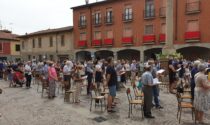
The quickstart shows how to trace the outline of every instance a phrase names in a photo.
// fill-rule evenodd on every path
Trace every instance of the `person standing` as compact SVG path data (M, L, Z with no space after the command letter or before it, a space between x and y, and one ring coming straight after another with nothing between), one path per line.
M80 70L82 70L82 66L81 65L77 65L76 68L75 72L74 73L74 81L76 85L75 98L75 103L80 103L80 99L81 87L83 80L80 73Z
M87 89L87 95L91 94L90 93L91 85L92 85L93 73L93 66L91 62L92 61L88 61L86 68L87 82L88 82Z
M51 99L55 97L56 85L55 81L59 80L58 79L56 70L54 66L53 67L53 62L49 61L48 73L49 87L49 94L48 98Z
M136 65L136 61L134 59L131 65L131 85L133 86L135 84L136 78L137 69Z
M194 101L194 97L195 83L195 73L196 75L199 71L198 70L198 66L200 63L200 62L198 59L196 62L195 60L193 67L191 71L191 84L190 82L191 89L191 93L192 101Z
M177 70L176 72L175 68L173 64L173 60L171 58L168 63L169 67L168 65L169 71L169 89L170 93L175 94L174 90L172 90L176 87L177 77L176 79L176 74Z
M153 92L153 77L151 73L151 66L148 64L147 64L143 67L145 68L145 72L142 75L142 79L141 77L142 81L143 87L142 89L144 94L144 104L143 108L144 110L144 114L145 118L154 118L156 117L152 116L151 110L152 106Z
M32 74L31 63L32 62L28 61L25 66L25 70L26 84L26 88L30 88L31 84Z
M197 121L202 124L203 122L203 118L204 112L207 112L209 110L210 106L209 101L210 89L210 85L208 84L208 80L205 74L206 68L208 68L204 65L206 64L199 64L198 67L198 71L199 71L195 76L195 84L196 82L195 93L194 105L195 109L195 117L196 121Z
M71 77L73 65L74 64L70 61L66 61L66 63L63 69L64 81L65 81L69 82L65 85L65 90L68 91L71 87Z
M95 82L97 87L97 91L100 92L101 90L100 86L101 88L100 84L102 83L103 76L102 75L102 66L100 61L98 61L97 65L95 67Z
M116 89L117 79L117 75L116 71L114 67L114 63L112 57L110 57L107 59L108 65L106 69L106 81L105 86L108 86L109 90L108 101L108 110L107 108L108 113L111 113L116 112L111 108L116 105L114 103L114 99L116 96Z

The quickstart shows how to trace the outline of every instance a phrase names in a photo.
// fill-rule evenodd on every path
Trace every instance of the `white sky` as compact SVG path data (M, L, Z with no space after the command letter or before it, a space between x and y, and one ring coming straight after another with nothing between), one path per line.
M85 4L85 0L0 0L0 24L2 24L4 30L4 28L6 28L13 31L13 33L24 35L22 34L33 32L50 28L56 28L73 25L73 19L71 7ZM97 0L88 0L91 2L95 2Z

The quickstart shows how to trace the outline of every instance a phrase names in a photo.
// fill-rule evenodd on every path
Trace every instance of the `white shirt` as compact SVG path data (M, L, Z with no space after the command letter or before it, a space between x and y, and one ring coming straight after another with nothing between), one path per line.
M29 65L25 65L25 73L29 75L31 75L31 67Z
M72 67L69 65L65 65L63 69L64 76L65 75L70 75L72 70Z

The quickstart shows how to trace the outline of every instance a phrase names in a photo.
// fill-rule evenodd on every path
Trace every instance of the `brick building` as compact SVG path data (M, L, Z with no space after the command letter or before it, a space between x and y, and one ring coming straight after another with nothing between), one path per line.
M0 30L0 60L15 61L20 60L20 42L18 38L16 37L19 35L13 34L11 33L13 32L6 30Z
M132 59L143 60L149 58L154 53L161 53L165 43L166 19L166 0L107 0L99 2L73 7L74 37L74 46L76 50L75 53L77 59L82 60L94 57L106 58L108 56L113 56L117 59ZM209 0L174 0L174 9L174 27L173 44L176 51L182 53L187 59L193 59L198 57L203 58L210 58L210 24L209 26L210 18L209 14L210 8Z
M23 35L18 38L21 38L21 55L23 60L34 60L32 59L40 60L40 61L45 59L54 60L54 61L59 60L63 60L67 58L74 58L73 45L73 27L71 26L67 26L69 27L65 27L54 29L49 29L35 32Z

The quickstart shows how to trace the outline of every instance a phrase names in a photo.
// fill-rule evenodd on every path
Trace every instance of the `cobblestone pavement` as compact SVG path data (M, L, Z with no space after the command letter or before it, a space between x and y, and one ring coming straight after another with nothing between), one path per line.
M45 97L41 99L41 87L38 93L36 90L37 85L33 85L31 89L19 88L9 88L7 82L0 80L0 87L3 88L3 93L0 97L0 111L2 115L0 119L0 125L71 125L94 125L98 124L103 125L179 125L177 118L176 120L177 104L175 95L168 94L165 89L161 91L161 103L165 108L161 110L153 109L153 114L156 118L152 120L150 119L141 119L141 113L138 107L134 108L133 115L128 119L128 103L126 95L124 90L118 92L119 102L117 109L116 107L117 112L113 114L109 114L104 111L102 113L100 108L93 108L92 112L89 111L90 99L84 95L85 91L84 90L81 98L82 102L79 104L71 104L63 102L63 94L60 93L54 100L49 100ZM187 109L183 111L181 123L180 125L193 125L193 123L191 115L191 111ZM102 122L99 123L93 120L95 118L100 116L103 117L107 120ZM210 112L208 112L205 118L206 125L210 125Z

